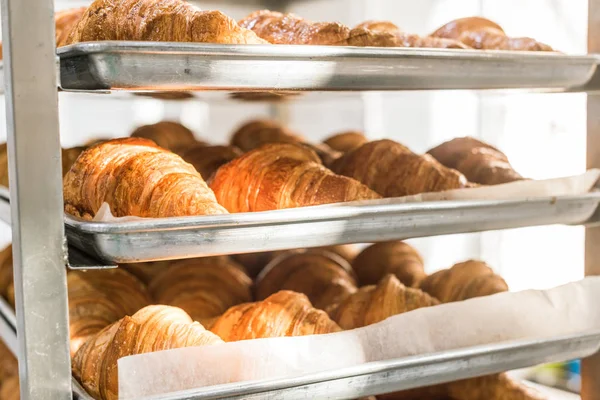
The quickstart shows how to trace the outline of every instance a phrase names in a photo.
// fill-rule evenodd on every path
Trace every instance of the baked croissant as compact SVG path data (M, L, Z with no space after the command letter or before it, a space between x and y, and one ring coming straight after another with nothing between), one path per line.
M524 179L521 175L514 170L510 164L506 155L497 149L490 145L470 137L463 137L450 140L428 151L428 153L445 166L456 169L465 175L466 178L471 182L487 185L492 185L506 183Z
M152 0L95 0L86 11L78 23L73 27L66 44L82 42L109 40L157 41L172 42L196 42L230 44L262 44L266 43L253 32L238 25L236 21L219 11L204 11L181 0L163 0L159 2Z
M7 247L0 252L0 296L4 297L8 302L14 306L14 297L11 296L11 293L14 295L13 277L13 268L12 245L8 245ZM11 292L11 288L13 288Z
M376 285L370 285L362 287L339 304L330 314L332 319L337 322L342 329L352 329L362 327L382 321L391 316L421 308L440 304L437 300L419 289L405 287L394 275L388 274Z
M399 143L385 139L366 143L341 157L332 165L332 169L335 173L356 179L384 197L398 197L428 192L435 192L453 189L465 188L468 184L466 178L459 172L444 166L429 155L418 155Z
M0 340L0 386L4 386L4 383L12 376L18 376L18 363L16 358L2 340Z
M451 268L438 271L426 277L420 284L420 288L444 303L466 300L472 298L508 291L508 287L505 281L498 275L485 263L481 261L471 260L456 264Z
M214 176L211 185L219 202L230 212L262 211L379 198L376 193L355 180L337 175L321 165L316 154L308 149L297 145L280 143L267 145L251 151L221 167Z
M346 153L368 142L368 140L362 132L354 131L347 131L332 136L326 139L323 143L327 145L334 150L342 153Z
M132 275L121 269L113 269L109 270L69 271L67 278L69 306L70 340L71 355L73 355L89 337L97 333L107 326L127 315L131 315L140 309L150 304L151 300L145 286Z
M4 381L0 383L0 400L20 400L20 392L19 375L12 375Z
M322 22L316 23L308 21L294 14L284 14L277 12L266 10L260 10L252 13L243 19L239 21L240 26L252 30L261 38L273 44L291 44L314 45L345 45L350 31L348 27L342 24L334 22Z
M409 287L418 287L419 283L426 277L423 260L421 256L417 250L406 243L399 241L393 241L374 244L364 249L353 261L352 266L357 275L361 285L370 285L375 284L381 280L385 275L390 274L395 276L405 285Z
M257 299L261 300L281 290L289 290L305 294L315 307L326 311L346 298L357 290L357 284L351 267L347 261L331 252L320 250L314 250L301 253L291 253L282 255L271 262L259 275L255 283Z
M530 38L525 37L517 38L508 37L499 25L485 18L479 17L468 17L451 21L434 32L431 36L441 38L452 39L457 40L475 49L500 50L533 51L554 51L551 47L547 45Z
M251 291L252 281L244 272L242 267L227 257L209 257L180 260L173 262L154 278L149 285L150 292L157 303L179 307L188 313L194 321L198 321L208 328L216 318L222 314L229 308L238 304L252 301L252 295Z
M194 166L195 168L205 180L209 181L219 167L233 160L241 155L242 151L233 146L207 146L202 144L198 144L189 147L179 153L184 160Z
M213 193L197 171L175 154L156 146L152 141L140 138L125 138L103 142L84 151L64 178L64 189L65 211L73 215L86 219L92 219L105 201L110 207L112 214L117 217L128 216L151 217L157 218L192 215L221 214L228 212L218 204Z
M118 384L117 359L127 356L176 348L208 345L222 343L218 337L205 329L200 323L192 321L189 315L179 308L159 305L146 306L131 316L127 316L107 327L92 337L77 351L72 361L72 369L74 375L91 396L100 400L118 400Z
M119 268L124 270L135 276L139 280L143 283L147 285L159 274L173 262L172 260L164 260L162 261L145 262L135 263L130 263L124 264L119 266Z
M314 308L306 296L302 294L289 291L280 291L259 302L242 304L233 307L226 311L212 326L211 331L227 342L251 339L288 336L296 336L329 333L339 331L339 326L329 318L325 312Z
M154 142L159 146L163 148L177 153L179 149L184 149L196 143L196 140L192 131L180 123L169 121L162 121L157 123L148 125L144 125L137 128L132 132L131 137L138 137L152 140Z

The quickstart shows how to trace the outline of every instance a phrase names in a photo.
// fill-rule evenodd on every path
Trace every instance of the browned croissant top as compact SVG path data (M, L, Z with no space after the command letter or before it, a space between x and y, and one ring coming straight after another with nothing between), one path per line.
M219 203L231 212L261 211L379 198L377 194L355 180L337 175L321 165L316 154L307 148L291 144L270 144L251 151L223 166L217 171L211 184Z
M182 0L95 0L86 11L81 19L71 32L66 44L90 41L113 40L159 41L178 42L197 42L231 44L260 44L266 42L256 36L254 32L241 27L232 19L219 11L204 11Z
M18 374L18 365L17 360L9 349L1 339L0 341L0 385L1 387L9 377L14 376Z
M211 179L215 172L223 165L242 155L242 151L236 147L232 146L207 146L201 143L190 146L183 150L179 153L184 160L194 166L195 168L207 182Z
M93 217L104 202L109 204L113 216L165 217L190 215L223 214L227 211L218 204L213 193L193 166L185 162L177 155L158 147L150 140L139 138L124 138L104 142L85 150L64 178L65 211L73 215L89 219Z
M192 131L183 125L179 123L171 121L162 121L157 123L148 125L144 125L137 128L132 132L131 136L136 137L149 139L153 141L159 146L165 149L175 152L182 148L185 148L196 143L196 140Z
M272 143L301 143L304 139L299 135L291 131L275 121L264 119L260 119L247 122L238 128L231 137L231 145L235 146L245 152L255 149L265 144Z
M354 131L347 131L332 136L326 139L323 143L327 144L331 148L342 153L348 152L368 142L368 140L362 132Z
M84 14L87 8L88 7L80 7L78 8L74 8L61 11L55 13L55 32L57 48L58 47L64 46L73 27L77 24Z

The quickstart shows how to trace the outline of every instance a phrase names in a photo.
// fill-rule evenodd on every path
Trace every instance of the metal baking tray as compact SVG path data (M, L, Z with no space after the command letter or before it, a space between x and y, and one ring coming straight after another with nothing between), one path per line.
M126 90L135 91L194 91L199 90L250 91L329 91L471 89L543 89L562 91L584 87L596 70L597 58L590 55L571 56L558 53L400 48L281 45L229 45L194 43L141 42L106 41L100 42L80 43L58 49L60 61L60 85L63 90L94 91Z
M596 331L540 340L517 341L480 346L426 355L416 356L381 362L373 362L349 368L312 374L299 377L220 385L147 398L143 400L152 400L247 399L287 399L291 400L324 399L355 399L359 397L392 392L490 374L550 362L556 362L588 356L597 352L600 347L600 332Z
M89 222L65 215L66 233L70 244L105 262L122 263L277 250L351 243L363 243L419 237L553 224L580 224L589 222L600 201L600 191L577 196L549 197L526 200L446 201L411 203L399 203L397 199L388 199L261 212L159 219L143 219L127 222Z

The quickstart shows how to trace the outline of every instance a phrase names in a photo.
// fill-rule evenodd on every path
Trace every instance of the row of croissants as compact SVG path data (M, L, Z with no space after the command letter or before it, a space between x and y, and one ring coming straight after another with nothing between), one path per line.
M419 47L465 49L485 49L531 51L552 51L551 47L530 38L508 36L498 24L481 17L470 17L454 20L441 27L428 36L421 36L404 32L390 21L366 21L353 28L334 22L311 22L293 14L287 14L266 10L256 11L237 22L220 11L204 11L182 0L96 0L89 6L57 12L55 18L57 47L82 42L112 40L215 43L224 44L278 44L389 47ZM131 18L134 12L137 18Z
M130 137L96 142L88 146L63 150L64 195L65 212L84 219L93 219L103 204L107 204L114 217L132 216L153 218L262 211L413 195L512 182L524 179L510 164L505 154L492 146L470 137L456 138L431 149L427 154L418 154L401 144L391 140L369 141L361 132L346 132L335 135L318 144L309 143L300 135L273 121L256 119L243 125L232 135L230 145L214 146L197 140L189 129L178 123L166 121L137 128ZM0 184L8 184L6 147L0 149Z
M420 308L508 291L506 282L482 261L469 260L432 274L426 275L421 255L407 243L396 241L373 244L357 254L355 248L347 245L308 249L123 265L115 270L67 271L72 363L74 376L95 399L118 399L117 360L125 356L182 347L211 345L226 342L262 338L330 333L374 324L392 316ZM441 385L379 396L385 399L524 400L541 399L540 395L503 374L495 374ZM9 382L8 361L3 356L0 372L0 383ZM10 254L5 251L0 271L11 270ZM1 294L10 296L11 291L0 285Z

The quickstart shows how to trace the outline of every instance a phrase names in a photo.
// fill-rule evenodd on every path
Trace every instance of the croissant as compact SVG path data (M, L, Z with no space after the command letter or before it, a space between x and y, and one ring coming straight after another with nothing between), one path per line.
M151 352L177 348L216 344L222 342L217 336L208 331L198 322L193 322L189 315L179 308L159 305L145 307L131 316L127 316L108 326L91 338L77 351L72 361L72 369L74 375L91 396L100 400L118 400L118 384L117 361L121 357Z
M358 277L360 283L364 285L370 285L375 284L381 280L385 275L390 274L395 276L405 285L409 287L418 287L418 285L426 276L422 257L416 249L405 243L400 241L393 241L374 244L364 249L355 259L352 266Z
M280 290L289 290L305 294L313 305L318 309L327 310L342 301L357 290L357 283L351 267L347 261L331 252L320 250L314 250L302 253L288 253L276 258L259 274L255 283L257 299L262 300Z
M170 151L177 152L177 150L186 148L191 145L195 144L196 142L193 132L183 125L179 123L170 121L162 121L157 123L149 125L144 125L139 127L132 132L131 137L138 137L152 140L154 142L159 146Z
M324 311L314 308L306 296L302 294L289 291L280 291L259 302L242 304L233 307L226 311L212 326L211 331L227 342L251 339L288 336L296 336L336 332L340 330L337 324L330 319Z
M456 169L465 175L466 178L471 182L487 185L491 185L511 182L524 179L521 175L514 170L510 164L505 154L488 144L470 137L463 137L450 140L430 150L427 152L445 166Z
M20 400L20 394L19 375L13 375L9 377L4 381L0 385L0 400Z
M219 11L204 11L181 0L163 0L159 2L152 0L95 0L86 11L81 19L73 28L67 40L67 44L82 42L110 40L156 41L175 42L196 42L230 44L261 44L268 43L257 37L255 33L240 26L232 19Z
M104 202L108 204L114 216L164 217L213 214L223 214L227 211L218 204L212 192L197 171L178 156L157 146L150 140L139 138L125 138L103 142L84 151L64 178L64 189L65 211L78 217L91 220Z
M341 153L346 153L368 142L367 138L366 138L362 132L354 131L347 131L332 136L326 139L323 143L327 145L332 149Z
M445 303L470 299L476 297L484 296L507 291L508 287L505 281L498 275L485 263L481 261L471 260L453 265L450 269L442 270L428 276L421 281L420 288L424 291L435 297Z
M161 271L149 284L149 289L154 299L160 304L165 304L181 308L189 314L193 320L198 321L206 327L210 326L214 319L222 314L229 308L238 304L252 301L252 295L251 291L252 281L244 272L242 267L227 257L208 257L175 261Z
M394 275L388 274L376 285L370 285L362 287L339 304L330 314L332 319L337 322L342 329L354 329L379 322L391 316L421 308L440 304L437 300L419 289L405 287Z
M397 197L428 192L435 192L453 189L465 188L468 184L466 178L459 172L445 167L428 155L417 155L399 143L389 140L380 140L367 143L343 156L334 162L332 169L335 173L356 179L384 197Z
M145 262L135 263L130 263L124 264L119 266L119 268L124 270L135 276L139 280L147 286L157 275L161 273L163 269L168 267L172 262L171 260L164 260L162 261Z
M10 304L14 305L14 298L10 294L14 295L13 276L13 268L12 245L8 245L7 247L0 252L0 296L4 297Z
M110 270L69 271L67 278L69 304L70 342L71 356L75 353L88 338L126 315L131 315L140 309L150 304L151 300L145 286L132 275L121 269L114 269Z
M270 144L251 151L221 167L214 176L211 185L219 202L230 212L262 211L379 198L377 194L355 180L337 175L321 165L316 154L309 149L290 144Z
M504 50L531 51L554 51L551 47L547 45L530 38L525 37L517 38L508 37L500 26L492 21L481 17L468 17L451 21L434 32L431 36L441 38L452 39L457 40L475 49Z
M12 376L18 376L18 363L16 358L2 340L0 340L0 386L3 387L5 382ZM0 397L1 400L4 397Z
M342 258L349 263L352 263L356 257L358 253L356 248L352 245L334 245L330 246L326 246L315 248L316 251L321 250L334 253L335 254Z
M186 149L180 152L181 157L187 162L193 165L195 168L205 180L209 181L219 167L233 160L241 155L242 151L233 146L207 146L202 144L198 144L189 147Z
M277 12L266 10L254 12L238 22L242 28L252 29L259 37L273 44L292 44L315 45L345 45L350 31L348 27L339 23L331 22L322 22L316 23L308 21L294 14L284 14Z
M233 260L244 266L247 273L251 278L255 278L263 269L270 262L279 255L284 253L287 251L271 251L269 252L262 252L242 254L236 254L231 256Z

